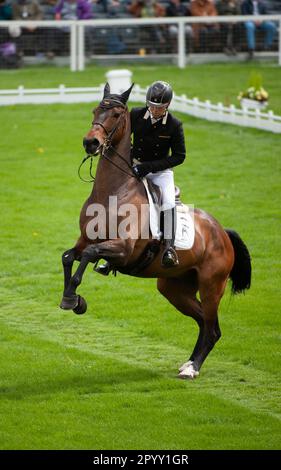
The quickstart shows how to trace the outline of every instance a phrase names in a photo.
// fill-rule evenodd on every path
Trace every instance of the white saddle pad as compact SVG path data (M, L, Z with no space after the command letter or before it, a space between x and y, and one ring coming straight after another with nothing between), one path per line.
M177 222L175 242L175 247L178 249L191 249L194 243L195 233L194 220L193 216L193 212L191 213L188 206L183 204L181 204L176 206L177 216Z
M191 249L194 243L195 231L193 215L190 211L188 205L181 204L176 206L177 218L177 224L175 242L175 247L178 249ZM150 214L150 228L153 239L161 239L162 234L161 233L159 225L159 206L155 205L149 190L146 178L143 178L143 183L145 187L147 194L149 202Z

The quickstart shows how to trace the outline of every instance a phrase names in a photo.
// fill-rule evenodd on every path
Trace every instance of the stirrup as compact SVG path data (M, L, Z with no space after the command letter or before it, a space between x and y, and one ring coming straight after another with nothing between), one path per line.
M176 252L173 247L169 247L164 251L161 262L162 267L168 268L173 267L175 267L179 265L179 262L178 257Z
M111 270L110 263L106 262L108 263L102 264L104 265L96 266L94 269L94 271L105 276L108 276Z

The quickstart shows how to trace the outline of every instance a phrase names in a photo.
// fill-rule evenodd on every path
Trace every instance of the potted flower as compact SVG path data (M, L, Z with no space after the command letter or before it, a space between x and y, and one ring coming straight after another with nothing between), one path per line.
M268 103L269 95L267 91L262 87L262 82L261 75L257 74L252 75L249 86L247 90L239 93L238 97L237 97L240 102L241 106L244 108L263 109L267 107Z

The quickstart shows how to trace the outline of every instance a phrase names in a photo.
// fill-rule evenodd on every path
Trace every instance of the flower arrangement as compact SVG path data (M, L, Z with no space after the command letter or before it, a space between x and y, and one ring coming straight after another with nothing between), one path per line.
M240 92L237 98L240 102L241 106L256 107L258 106L263 107L267 106L269 95L267 91L263 88L262 83L262 79L261 74L253 73L250 78L249 82L249 86L246 91Z
M260 102L268 101L269 95L267 91L262 87L261 87L257 89L255 87L251 86L246 91L242 92L239 93L238 98L239 102L242 98L245 98L259 101Z

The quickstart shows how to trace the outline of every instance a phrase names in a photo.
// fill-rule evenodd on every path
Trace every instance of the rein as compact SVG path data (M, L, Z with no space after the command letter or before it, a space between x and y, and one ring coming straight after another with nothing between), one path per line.
M78 168L78 175L82 182L90 183L95 182L95 178L92 174L92 173L93 155L88 155L86 156L85 156ZM90 163L90 167L89 172L92 179L91 180L87 180L82 177L80 171L81 173L81 168L83 165L89 158L91 159Z
M102 146L101 157L105 159L117 168L128 176L131 177L137 178L133 173L129 173L117 164L110 159L106 154L108 150L112 150L128 167L132 171L132 166L128 162L113 146L111 142L114 135L118 127L121 118L124 114L123 112L119 117L115 126L109 132L102 123L98 122L93 122L93 126L98 125L102 127L106 134L106 138ZM93 155L87 155L82 161L78 169L78 175L80 179L84 182L91 183L95 181L95 177L92 175L92 171ZM86 180L82 178L80 172L83 165L89 158L91 159L89 172L92 179L90 180ZM104 108L108 108L116 106L116 103L110 106L107 106L111 103L108 102L104 105L101 103L100 107ZM118 106L125 108L124 104L118 101Z

